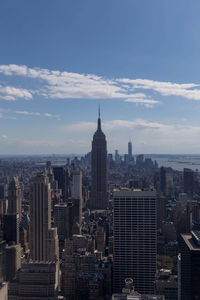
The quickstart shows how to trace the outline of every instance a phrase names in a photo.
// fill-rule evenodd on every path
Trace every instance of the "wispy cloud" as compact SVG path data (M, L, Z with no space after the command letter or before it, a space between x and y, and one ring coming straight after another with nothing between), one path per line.
M22 111L11 111L14 112L16 114L30 116L41 116L45 117L52 118L60 119L58 115L54 115L50 113L45 112L45 113L38 112Z
M42 114L38 112L34 112L22 111L15 111L16 114L26 115L31 116L39 116Z
M124 100L127 99L126 102L132 102L140 104L143 104L147 106L152 105L159 103L159 100L151 100L151 97L140 93L136 93L128 84L124 84L120 83L115 79L110 79L99 76L92 74L83 74L68 72L63 72L50 70L46 69L36 68L29 68L25 66L11 65L0 65L0 73L9 76L21 76L33 79L38 79L43 82L42 86L39 90L35 91L35 93L43 96L55 99L66 99L70 98L75 99L120 99Z
M128 85L129 85L130 88L137 89L148 90L152 90L159 93L164 96L180 96L188 99L195 100L200 100L200 88L199 90L200 84L189 83L185 84L181 84L169 82L163 82L145 79L133 79L121 78L123 79L118 79L118 82L124 83Z
M146 79L142 79L120 78L110 79L92 74L83 74L68 72L63 72L56 70L51 70L40 68L31 68L24 66L11 64L9 65L0 65L0 73L1 73L7 76L21 76L40 81L39 89L31 90L7 86L7 87L0 86L0 98L4 97L7 100L15 100L18 98L32 99L34 93L44 97L56 99L120 99L125 101L144 105L147 107L151 107L160 102L159 100L150 98L149 91L157 93L157 96L177 96L192 100L200 100L200 84L192 83L181 83L165 82Z
M58 120L60 120L60 117L57 115L52 114L47 112L36 112L21 110L15 110L0 108L0 118L12 119L16 119L17 118L13 115L19 115L41 117L54 118Z

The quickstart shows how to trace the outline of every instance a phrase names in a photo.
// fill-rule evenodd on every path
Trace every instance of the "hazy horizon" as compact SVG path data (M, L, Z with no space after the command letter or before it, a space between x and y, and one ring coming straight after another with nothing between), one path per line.
M199 122L200 100L199 38L200 22L199 15L200 3L196 0L189 4L186 0L170 1L150 0L137 0L67 1L63 0L56 2L52 0L32 1L21 0L17 1L7 0L0 3L0 39L1 43L0 54L0 154L29 154L75 152L85 153L90 151L92 137L97 125L98 105L101 104L102 128L106 135L109 153L117 149L126 154L127 142L130 138L133 143L133 151L139 153L199 153L200 145L200 126Z

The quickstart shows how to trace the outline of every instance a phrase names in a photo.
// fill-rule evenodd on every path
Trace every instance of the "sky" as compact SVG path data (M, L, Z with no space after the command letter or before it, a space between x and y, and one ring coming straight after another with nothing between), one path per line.
M101 110L102 128L107 137L108 152L113 153L117 148L121 154L127 153L128 140L132 141L134 154L142 153L177 154L200 154L200 17L200 0L44 0L7 0L0 2L0 154L83 154L91 151L91 141L97 126L98 110L100 104Z

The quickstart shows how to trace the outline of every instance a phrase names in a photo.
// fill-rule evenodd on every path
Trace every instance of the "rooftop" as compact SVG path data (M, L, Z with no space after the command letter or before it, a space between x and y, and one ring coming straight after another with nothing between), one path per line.
M191 251L200 251L200 246L199 246L197 242L196 244L191 234L181 234L182 237L188 247Z
M114 189L113 193L114 197L142 197L140 198L147 197L156 197L156 192L153 190L149 190L133 189L122 188L120 189Z

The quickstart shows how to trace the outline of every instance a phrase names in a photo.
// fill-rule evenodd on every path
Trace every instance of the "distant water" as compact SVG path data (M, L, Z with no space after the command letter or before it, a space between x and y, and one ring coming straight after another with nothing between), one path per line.
M200 154L199 156L197 155L194 156L190 155L186 156L180 155L164 157L160 156L159 157L153 156L152 155L152 159L157 161L160 168L162 166L166 167L170 167L174 169L179 171L183 171L184 168L187 168L191 169L195 171L197 168L200 172Z

